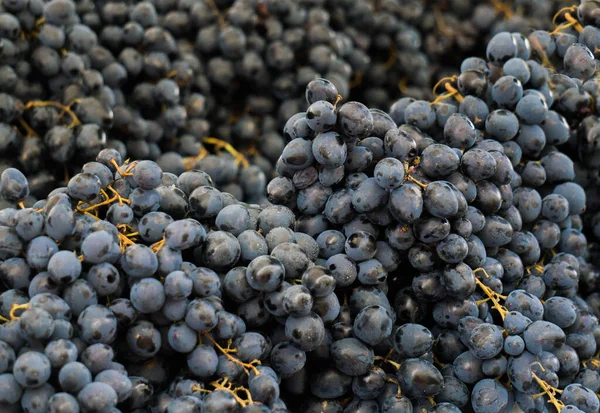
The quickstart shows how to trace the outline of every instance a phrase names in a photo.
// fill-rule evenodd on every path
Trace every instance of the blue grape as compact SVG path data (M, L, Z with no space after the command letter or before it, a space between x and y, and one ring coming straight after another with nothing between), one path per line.
M14 379L23 387L28 388L37 387L47 382L50 377L51 371L51 364L49 359L42 353L34 351L30 351L24 353L17 358L13 367Z

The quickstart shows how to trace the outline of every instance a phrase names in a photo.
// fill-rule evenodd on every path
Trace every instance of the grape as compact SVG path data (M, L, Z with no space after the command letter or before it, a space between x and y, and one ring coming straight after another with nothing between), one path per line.
M401 388L408 389L408 392L415 396L422 397L429 397L438 394L443 386L444 380L440 372L430 363L421 359L409 358L402 363L398 372L398 378ZM420 380L421 376L424 380Z
M131 396L132 390L132 384L129 378L124 374L120 372L115 370L110 369L100 372L95 378L95 382L98 382L107 384L113 388L117 394L118 402L122 402L126 400Z
M513 356L517 356L521 354L525 349L525 343L523 339L519 336L511 336L507 337L504 343L504 351L509 355Z
M21 201L29 195L29 188L27 180L24 174L16 168L7 168L2 173L0 177L0 194L5 200L13 202Z
M496 380L485 379L478 382L474 387L472 393L472 404L474 411L479 413L486 412L497 412L501 411L508 406L509 402L508 391L500 384Z
M47 382L50 377L51 371L51 364L49 359L42 353L30 351L19 356L16 360L13 369L14 378L22 387L29 388L37 387Z
M2 396L0 396L0 400L4 403L8 403L12 404L17 403L20 399L23 393L23 389L17 381L15 377L12 373L5 373L0 376L0 385L3 389Z
M292 344L293 344L301 350L308 351L314 350L322 343L325 334L323 322L319 316L314 313L303 316L289 316L285 325L285 334Z
M391 314L384 307L377 305L374 305L363 308L357 315L354 322L354 332L359 339L369 344L374 345L379 343L386 338L390 336L393 322Z
M535 8L485 2L465 2L446 8L415 4L397 9L360 0L350 7L342 0L323 2L196 2L75 4L69 0L37 1L5 0L0 18L0 161L0 386L6 390L0 400L10 410L268 412L458 411L470 405L478 413L511 411L515 402L525 411L555 410L596 412L599 382L596 365L599 306L597 294L598 180L600 129L597 116L600 91L594 54L600 47L596 1L560 10L543 0ZM513 14L528 22L526 35L514 21Z
M77 400L82 408L92 410L106 410L115 406L118 400L118 395L114 389L108 384L101 382L95 382L88 384L81 390L77 396Z

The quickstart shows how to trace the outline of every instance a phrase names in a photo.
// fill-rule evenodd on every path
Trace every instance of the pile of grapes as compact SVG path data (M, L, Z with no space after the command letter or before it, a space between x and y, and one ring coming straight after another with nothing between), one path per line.
M600 63L600 0L571 5L559 0L444 0L152 0L144 1L2 0L0 7L0 413L510 413L600 413Z

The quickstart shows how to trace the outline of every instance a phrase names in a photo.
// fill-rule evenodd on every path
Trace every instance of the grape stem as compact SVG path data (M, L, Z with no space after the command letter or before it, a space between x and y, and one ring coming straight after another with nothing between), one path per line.
M10 310L9 315L11 320L15 320L19 318L20 317L15 315L15 314L17 310L25 310L29 308L30 306L29 302L24 304L13 304Z
M123 165L119 166L115 159L111 158L109 162L112 165L116 168L116 172L122 177L133 176L133 173L131 173L131 170L135 167L137 163L135 162L129 164L129 160L126 160ZM126 165L128 165L124 171L122 173L121 171L121 167Z
M216 151L217 150L224 149L233 156L236 161L236 163L240 164L245 168L249 166L249 163L243 155L239 152L229 143L225 141L216 138L210 137L206 137L208 138L204 138L203 143L210 144L214 145Z
M434 86L432 90L433 95L436 98L429 104L433 105L439 103L439 102L448 98L453 97L460 103L464 99L457 89L452 86L452 83L455 83L458 78L457 74L449 77L445 77L439 80ZM437 94L437 89L442 85L447 92L440 95Z
M509 5L506 4L499 0L492 0L491 2L494 9L503 14L506 20L507 19L511 19L514 15L513 11L512 10Z
M492 308L496 309L499 313L503 320L508 312L508 310L504 306L499 303L499 299L505 299L508 297L500 295L484 284L482 283L480 279L476 277L475 279L476 283L481 289L488 298L480 301L481 302L485 302L489 300L492 301Z
M49 106L57 108L62 110L61 114L66 112L71 118L71 123L66 127L71 128L82 124L76 114L71 110L70 105L66 106L58 102L52 101L30 101L24 106L24 110L26 110L37 107L44 107Z
M238 364L243 367L244 371L248 374L250 369L256 375L261 375L260 371L256 368L255 364L260 365L261 364L259 360L254 360L249 363L245 363L229 354L237 352L237 349L230 349L231 341L229 343L227 348L224 348L217 343L212 336L207 333L203 333L202 336L206 338L224 355L232 362Z
M35 130L22 118L20 118L19 120L18 118L19 123L23 129L24 129L27 134L25 137L39 137L39 136Z
M397 379L391 377L387 377L386 380L387 382L396 384L397 386L397 393L396 398L401 398L402 396L400 384Z
M355 71L354 74L353 78L349 85L349 88L352 89L357 87L361 85L362 84L363 76L361 72Z
M479 268L473 269L474 274L475 273L479 272L483 272L483 273L486 278L490 278L490 276L484 268L480 267Z
M210 384L217 390L227 391L232 395L241 407L245 407L250 404L254 404L249 390L244 387L240 386L234 388L232 383L227 378L223 378L223 379L211 382ZM242 399L238 394L239 392L243 392L247 399Z
M135 245L135 242L123 234L119 232L118 236L120 247L122 253L130 246Z
M404 177L404 182L405 182L409 181L414 183L425 190L429 186L419 181L411 175L410 176L411 171L411 167L409 166L408 162L405 162L404 165L405 176Z
M584 367L588 369L587 365L588 363L592 365L595 369L596 368L600 367L600 362L599 360L595 358L590 358L592 359L585 360L581 362Z
M559 16L564 12L564 17L567 22L557 26L554 31L550 32L551 35L559 32L569 27L573 27L579 34L584 29L579 22L571 14L571 12L575 12L577 10L577 6L571 6L565 7L560 9L554 16L552 20L552 24L556 25L556 22Z
M377 361L382 361L383 363L387 363L391 365L397 370L400 368L401 364L388 359L385 357L377 356L376 355L374 359Z
M337 108L338 103L343 99L341 95L339 93L336 98L336 100L333 106L335 107L333 108Z
M162 239L155 243L151 246L152 251L156 254L157 253L162 249L165 244L166 240L164 236Z
M111 185L107 185L107 189L113 193L114 194L114 198L116 198L120 206L124 205L122 204L125 203L130 204L131 202L129 199L125 198L122 197Z
M219 27L223 29L226 25L225 19L216 5L213 0L206 0L204 1L211 10L213 14L217 19Z
M211 391L207 389L202 388L201 386L197 384L193 384L191 387L191 390L195 392L207 393L211 393Z
M398 83L398 87L399 91L403 94L406 94L407 92L407 88L408 80L409 80L407 76L402 77Z
M390 48L390 53L388 58L384 64L384 68L388 70L392 68L396 62L397 60L397 48L393 44Z
M206 157L209 153L206 149L202 146L198 155L194 156L187 157L183 159L184 165L186 171L193 169L197 162L198 162Z
M552 404L559 413L565 405L562 401L556 398L556 393L562 393L562 390L555 388L551 386L542 379L532 372L532 377L542 389L543 391L542 393L535 396L548 395L549 399L548 403Z
M554 66L550 61L548 57L538 39L531 35L530 42L540 57L542 62L542 66L551 70L556 73L556 70ZM553 90L553 85L549 80L549 85Z
M541 274L544 270L544 268L542 265L538 264L534 264L525 268L528 275L530 275L532 274L532 270L536 270L537 271Z

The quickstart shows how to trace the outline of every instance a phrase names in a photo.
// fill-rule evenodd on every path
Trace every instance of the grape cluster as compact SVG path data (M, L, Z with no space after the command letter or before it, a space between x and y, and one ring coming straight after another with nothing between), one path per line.
M104 148L116 149L122 158L155 160L164 170L179 174L198 166L211 175L216 185L246 200L261 202L267 178L273 168L265 157L251 163L226 141L211 136L211 125L207 118L209 111L216 111L203 57L196 54L194 31L199 29L205 18L212 19L212 12L205 2L167 2L161 5L150 2L123 3L119 2L90 2L20 0L4 2L0 7L0 158L3 169L13 167L22 170L28 178L32 195L43 199L56 187L64 185ZM238 129L245 134L255 125L241 122ZM275 133L272 137L276 151L279 136Z
M524 411L543 411L548 406L597 412L600 383L597 354L598 320L597 293L586 295L597 290L598 272L587 260L587 243L581 219L586 207L585 191L575 180L575 166L570 157L559 149L571 139L569 120L587 113L570 113L552 101L561 101L575 91L557 90L555 79L586 80L595 73L595 58L584 44L573 44L565 50L562 72L567 73L577 59L579 74L549 74L542 64L530 59L540 31L525 39L503 31L492 38L487 48L487 60L471 58L464 60L460 74L442 80L434 90L445 89L433 102L404 98L393 104L389 115L356 102L338 103L333 86L325 80L311 82L307 89L308 110L289 119L283 133L289 140L278 162L279 177L268 183L268 200L288 206L299 216L296 226L314 236L319 244L320 258L336 280L336 289L349 295L350 319L332 323L332 360L338 375L365 376L374 392L365 396L352 378L345 389L338 384L343 380L312 380L311 392L319 398L329 398L326 391L353 392L352 409L391 412L407 403L389 380L398 380L400 391L411 399L414 408L459 410L469 405L477 412L509 412L515 403ZM367 368L352 370L336 358L334 348L352 354L356 361L369 357L370 363L350 363ZM494 65L503 66L503 75L492 75ZM316 381L323 389L313 387Z
M598 413L600 409L600 223L597 54L600 50L600 0L569 7L550 1L487 2L455 1L428 4L409 1L235 1L93 2L4 0L0 6L0 299L0 412L70 413L379 413L507 413L515 409L528 413ZM448 74L431 86L432 75Z
M230 0L118 2L15 0L0 5L0 40L2 44L0 75L0 157L2 168L14 167L24 171L36 197L46 197L55 187L63 185L103 148L115 148L123 158L155 160L165 171L177 174L196 166L210 174L217 186L245 201L261 204L264 182L274 177L274 165L285 143L279 130L291 115L307 108L301 93L308 82L324 76L332 81L345 99L361 99L373 107L386 108L403 92L422 97L428 95L433 77L460 63L462 57L481 48L477 39L503 29L526 33L530 24L548 25L555 5L552 0L522 1L512 6L499 0L480 2L473 0L424 5L418 1L274 1ZM225 145L233 143L238 152L224 151ZM226 142L215 144L214 136Z

